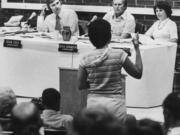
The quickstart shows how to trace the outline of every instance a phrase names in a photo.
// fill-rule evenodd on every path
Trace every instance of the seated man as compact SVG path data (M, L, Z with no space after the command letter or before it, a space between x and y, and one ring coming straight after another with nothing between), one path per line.
M37 23L37 27L40 31L40 29L45 29L42 31L45 31L52 32L56 30L61 32L61 31L64 26L69 26L71 30L73 36L74 35L79 35L78 21L78 17L76 13L71 9L66 9L62 8L61 0L47 0L46 2L47 6L53 13L49 15L44 19L44 15L43 11L38 18ZM45 8L41 9L44 10L45 10ZM43 26L42 24L43 22Z
M70 124L73 119L74 118L70 115L65 115L61 114L60 109L60 102L61 96L59 92L56 89L52 88L48 88L44 90L42 94L42 102L43 104L45 109L43 111L41 117L43 121L44 127L58 129L62 129L62 127L69 129Z
M114 10L107 13L103 18L104 19L108 21L111 25L112 35L115 36L120 36L120 38L128 38L130 37L130 33L134 33L135 31L135 20L133 16L126 11L127 7L127 0L113 0L113 8Z

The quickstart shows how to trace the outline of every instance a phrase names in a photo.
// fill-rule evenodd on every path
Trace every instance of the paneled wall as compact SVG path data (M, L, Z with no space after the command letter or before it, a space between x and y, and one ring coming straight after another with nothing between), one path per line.
M110 5L112 1L113 0L61 0L64 2L62 3L70 4L91 5ZM154 5L157 0L128 0L128 5L133 7L137 6L135 7L152 7ZM45 3L45 0L6 0L9 2L18 2L33 3ZM179 8L180 6L180 1L178 0L166 0L175 8Z

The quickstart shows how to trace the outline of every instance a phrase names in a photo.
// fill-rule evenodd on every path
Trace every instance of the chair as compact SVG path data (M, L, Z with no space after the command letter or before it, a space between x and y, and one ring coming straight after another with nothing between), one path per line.
M87 28L88 21L84 20L79 20L78 24L79 26L79 30L80 36L85 34L88 33L88 26Z
M46 128L44 130L44 135L67 135L67 131L66 128L62 127L62 129L58 129Z
M11 117L7 116L0 116L0 122L1 128L5 131L9 131L11 128ZM0 135L1 135L1 134L0 133Z
M136 22L135 33L137 33L137 32L141 34L144 34L147 30L148 29L146 25L142 23L138 22Z

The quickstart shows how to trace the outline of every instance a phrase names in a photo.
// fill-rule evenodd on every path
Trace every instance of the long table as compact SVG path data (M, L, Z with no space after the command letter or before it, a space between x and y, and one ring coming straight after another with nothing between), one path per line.
M81 57L94 48L88 40L82 40L74 41L78 47L78 53L64 52L58 52L58 44L63 41L58 40L38 38L25 38L18 36L7 36L5 37L1 37L0 40L1 45L0 48L0 76L0 86L8 86L14 89L15 93L18 95L30 96L35 97L41 96L43 89L50 87L54 88L59 89L59 67L77 69L80 61ZM143 74L142 79L138 80L134 79L127 74L126 81L126 98L127 106L134 107L151 107L160 105L167 94L172 92L175 61L176 52L177 44L167 44L165 45L141 45L140 48L142 56L143 64ZM4 39L15 39L21 41L23 47L20 49L4 47L3 46ZM131 43L111 43L110 46L113 47L124 47L129 48L132 55L130 57L134 62L135 58L135 52Z

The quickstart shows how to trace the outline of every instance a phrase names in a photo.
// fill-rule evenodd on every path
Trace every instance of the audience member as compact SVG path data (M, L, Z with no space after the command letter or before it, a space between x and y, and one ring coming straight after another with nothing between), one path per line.
M42 98L40 97L36 97L38 98L32 98L31 102L35 104L38 109L39 109L39 110L41 114L44 109L44 107L42 103Z
M164 123L167 134L168 135L180 135L180 93L178 92L176 93L171 93L164 99L163 104L163 109L164 119L165 123Z
M72 9L68 9L62 8L62 1L60 0L46 0L47 7L53 12L53 13L49 15L44 19L44 15L43 11L41 13L39 17L38 16L37 27L39 29L44 29L50 32L54 32L56 30L60 32L61 32L63 27L65 26L69 26L71 30L73 36L74 35L79 35L78 21L78 17L76 13ZM47 8L45 8L41 9L44 10ZM43 26L42 24L43 22Z
M132 63L127 54L123 50L119 49L114 49L107 47L111 39L111 27L110 23L102 19L98 19L90 23L88 33L91 43L97 48L85 55L80 62L78 74L78 86L80 90L88 89L87 107L90 107L100 105L106 107L114 114L120 119L124 119L126 116L126 110L124 90L123 83L123 78L121 72L122 67L132 76L139 79L141 78L143 69L140 51L139 46L138 35L136 35L136 39L133 39L134 47L136 54L136 60L135 64Z
M114 115L109 112L105 108L99 107L95 108L91 108L82 110L78 115L74 117L74 119L72 123L72 131L75 133L73 134L82 135L123 135L123 128L119 121L118 121Z
M135 20L133 16L129 13L126 11L127 7L127 0L113 0L113 4L112 2L113 8L114 10L107 13L103 18L104 19L108 21L111 25L112 35L120 36L120 38L128 38L130 37L130 33L134 33L135 31Z
M12 130L14 134L15 135L40 135L42 133L40 129L41 129L42 125L42 120L41 120L39 111L35 105L33 103L29 102L23 102L14 106L13 110L12 111Z
M48 128L61 129L63 127L67 128L68 130L73 118L71 115L67 115L61 114L60 109L60 104L61 96L59 92L56 89L52 88L48 88L44 90L42 94L42 102L44 106L45 110L44 108L42 115L41 113L41 117L43 121L44 126Z
M123 122L125 129L125 131L126 135L128 135L132 132L133 134L133 130L136 128L137 124L137 121L135 116L131 114L127 114L125 121Z
M131 128L130 129L126 127L126 135L164 135L163 129L160 123L156 121L146 118L147 119L142 119L138 121L137 122L136 126L135 126Z
M177 34L177 26L175 22L170 19L172 12L172 11L171 7L167 1L158 1L156 5L154 7L154 12L158 19L149 29L145 34L151 37L156 40L163 41L177 42L178 37Z
M3 131L4 130L10 130L10 126L11 122L10 116L12 109L17 102L16 100L16 96L12 89L7 87L0 87L0 125Z
M160 122L155 121L147 118L143 119L142 119L137 122L138 130L139 128L140 133L143 133L140 135L164 135L164 132L162 127L160 123Z

